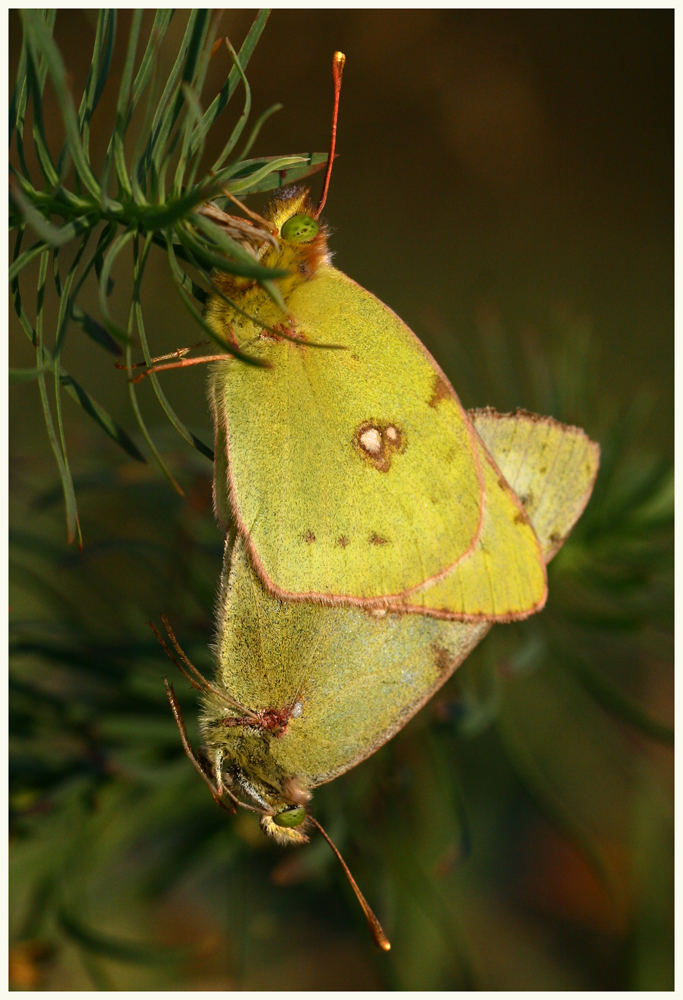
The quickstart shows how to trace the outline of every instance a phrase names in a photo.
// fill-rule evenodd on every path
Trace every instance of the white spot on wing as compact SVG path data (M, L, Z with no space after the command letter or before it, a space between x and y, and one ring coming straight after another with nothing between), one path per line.
M382 449L382 436L380 430L375 427L370 427L363 431L359 438L359 442L362 448L371 455L376 456L380 454Z

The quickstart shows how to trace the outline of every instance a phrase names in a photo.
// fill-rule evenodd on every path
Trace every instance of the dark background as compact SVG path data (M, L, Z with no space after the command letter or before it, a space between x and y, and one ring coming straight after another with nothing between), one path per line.
M318 793L319 807L395 944L390 956L375 955L349 894L321 843L284 856L262 840L250 816L222 817L181 756L159 678L168 669L145 624L165 611L200 666L211 670L208 649L221 540L209 507L210 465L173 435L149 395L140 394L150 428L187 495L177 498L154 466L132 463L65 400L66 431L86 543L82 554L65 546L58 475L45 437L35 383L15 385L10 395L12 524L11 607L15 654L12 938L16 983L44 989L365 989L671 989L672 759L664 738L620 703L667 723L672 712L670 561L656 515L664 511L672 439L673 209L673 14L669 11L301 11L275 11L248 68L255 115L277 100L285 108L265 125L255 152L273 154L326 149L331 101L330 60L335 48L347 53L335 171L326 211L336 265L392 306L432 350L467 405L536 408L581 425L614 459L553 577L549 607L538 620L495 631L432 704L376 757ZM174 294L160 252L144 291L149 339L158 353L200 339ZM74 331L64 362L134 435L125 378ZM63 11L55 34L78 95L87 71L94 23L89 11ZM211 440L202 370L169 374L163 386L189 426ZM93 128L93 160L109 135L121 62L119 52ZM254 12L230 11L221 22L234 44L241 42ZM20 332L13 336L12 366L30 366L31 347ZM557 647L581 652L592 673L559 663ZM170 64L186 18L182 12L168 34L163 58ZM126 316L127 284L121 277L112 309ZM20 26L10 17L11 52L16 60ZM226 69L217 59L209 97ZM121 11L118 36L125 40L128 12ZM182 692L191 729L192 696ZM226 138L218 119L214 151ZM59 137L59 115L45 115ZM96 313L93 290L83 300Z

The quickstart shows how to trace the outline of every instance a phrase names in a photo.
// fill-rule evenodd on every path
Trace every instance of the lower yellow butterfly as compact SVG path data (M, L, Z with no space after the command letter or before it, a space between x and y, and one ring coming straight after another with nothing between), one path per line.
M229 798L259 813L264 831L285 843L305 843L309 824L321 828L305 808L312 789L352 768L390 739L438 689L488 631L492 624L445 621L429 616L283 601L266 590L252 567L247 539L233 531L228 535L218 604L217 669L214 682L204 681L181 652L169 630L182 670L202 692L201 732L207 764L199 764L184 736L186 749L218 802ZM483 410L470 413L471 421L521 502L540 540L544 561L549 561L563 543L590 498L599 463L599 448L579 429L521 411L509 415ZM379 945L389 947L386 938L356 885L352 882ZM168 693L183 736L184 732L171 688Z

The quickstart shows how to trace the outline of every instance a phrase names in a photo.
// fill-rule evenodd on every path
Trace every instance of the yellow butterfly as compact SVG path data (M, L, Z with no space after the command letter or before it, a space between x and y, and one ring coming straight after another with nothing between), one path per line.
M286 314L260 285L220 274L214 279L221 293L210 300L207 317L215 332L264 364L259 368L228 357L212 365L210 399L215 425L215 507L222 523L236 522L264 587L283 598L397 609L462 620L510 621L540 610L546 599L545 568L538 540L521 505L477 433L443 372L414 334L389 308L330 264L325 227L319 223L305 188L283 190L265 215L278 244L263 251L262 264L289 272L276 283L286 305ZM343 348L325 351L318 343Z
M288 188L275 197L261 222L263 241L254 249L258 228L249 223L249 238L260 263L281 273L264 287L253 280L217 273L206 319L227 348L225 356L214 360L209 393L215 428L214 496L217 514L223 525L237 524L261 581L270 592L287 599L397 610L456 620L511 621L541 609L547 594L545 566L538 540L522 507L468 418L446 376L412 331L384 304L331 265L325 226L320 221L334 156L334 141L343 56L336 52L333 135L322 199L315 209L305 187ZM236 350L262 363L256 367L230 356ZM208 359L160 365L155 371ZM233 229L240 221L219 212Z
M305 808L313 788L337 777L370 755L396 733L445 681L492 626L490 622L468 623L394 612L378 613L355 607L326 607L314 603L286 602L264 589L252 566L245 537L233 531L228 534L218 605L217 668L214 683L205 682L185 658L192 682L203 691L201 733L208 763L202 768L187 742L172 691L168 692L188 753L218 802L227 796L260 814L263 830L284 843L306 843L308 820L321 829ZM590 498L599 463L599 449L581 430L524 412L507 415L485 410L470 413L471 421L523 503L540 539L543 561L549 561L563 543ZM352 883L380 946L389 945L356 885Z

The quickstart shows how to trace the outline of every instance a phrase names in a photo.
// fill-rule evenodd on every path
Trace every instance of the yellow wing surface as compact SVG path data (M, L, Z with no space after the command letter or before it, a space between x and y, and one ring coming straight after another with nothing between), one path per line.
M486 450L444 374L414 334L390 309L339 271L322 262L314 275L293 288L286 301L292 320L286 331L300 340L296 343L270 330L254 327L246 340L242 331L239 346L270 365L261 369L230 360L214 365L210 392L216 427L215 495L218 514L226 523L233 517L244 536L254 565L267 589L290 600L396 607L456 619L509 620L524 617L543 606L546 594L545 570L539 543L522 506ZM310 342L340 345L339 351L306 346Z
M319 604L283 602L263 588L250 563L244 542L239 536L226 557L219 607L217 651L217 681L235 700L253 710L274 710L287 721L286 731L276 736L260 732L240 735L237 757L245 773L275 788L293 776L305 788L329 781L371 754L401 728L437 690L487 632L491 624L445 621L422 615L371 612L355 607L324 607ZM523 412L504 416L489 410L473 414L474 423L509 483L522 495L531 521L536 527L548 561L566 538L590 497L599 462L599 448L580 430ZM226 742L236 730L221 730Z

